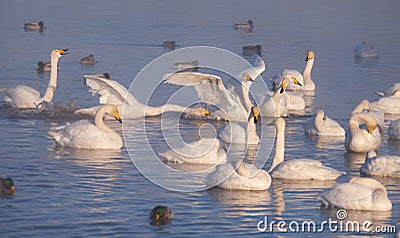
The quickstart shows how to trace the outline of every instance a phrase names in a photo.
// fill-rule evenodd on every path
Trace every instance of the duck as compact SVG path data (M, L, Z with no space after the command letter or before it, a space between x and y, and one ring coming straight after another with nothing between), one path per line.
M318 110L315 117L311 119L304 125L305 133L310 135L321 136L345 136L345 131L344 129L339 123L332 119L326 116L325 112L321 109L319 110Z
M171 210L168 206L158 205L153 208L149 214L149 218L150 220L152 225L163 225L170 224L174 216Z
M315 199L319 200L324 207L334 207L342 209L357 210L366 211L390 211L392 208L392 204L387 195L387 191L385 187L378 181L374 179L370 178L362 177L352 177L349 182L336 185L332 188L319 194Z
M375 176L387 177L396 178L400 178L400 156L388 155L381 155L377 156L376 151L372 150L367 153L365 163L360 167L360 172L362 175Z
M162 157L169 162L180 163L203 164L218 164L226 162L226 152L218 138L202 138L198 140L187 144L182 147L176 149L172 149L165 152L158 154Z
M400 114L400 89L396 89L391 96L386 97L382 97L377 101L371 102L370 104L373 109L382 111L387 114Z
M171 40L173 41L164 41L162 45L162 47L172 50L175 50L176 46L176 45L175 41Z
M259 144L260 140L256 132L256 125L258 121L259 117L259 109L257 106L253 106L250 114L248 118L248 123L241 123L233 122L226 124L218 129L217 133L217 137L222 141L229 144Z
M75 111L75 114L78 114L90 116L94 116L98 109L105 104L112 104L116 105L124 120L131 119L137 119L149 116L157 116L167 112L185 112L185 115L193 114L193 116L200 114L204 117L210 115L210 113L207 109L201 108L188 108L173 104L168 104L158 107L147 106L140 102L121 84L111 78L109 73L104 73L102 74L84 75L85 84L89 87L89 91L94 95L99 95L99 101L100 105L88 108L82 108ZM109 120L109 117L105 118Z
M106 114L111 116L121 123L122 121L116 106L109 104L105 104L99 108L95 115L94 124L88 120L83 120L77 121L71 124L67 123L67 125L50 128L48 134L60 147L69 147L79 149L120 149L122 146L122 140L119 134L106 125L104 123L103 119Z
M394 92L395 91L399 89L400 89L400 82L396 82L398 83L394 83L390 85L387 89L382 92L379 91L375 92L378 96L384 97L391 96Z
M0 177L0 193L3 194L12 194L16 192L16 190L14 186L14 182L12 178L8 177L4 179Z
M81 60L81 64L89 65L93 65L96 64L96 61L93 54L89 54L88 56L82 58Z
M382 131L385 125L384 122L384 112L380 111L381 110L372 109L372 108L369 101L370 100L364 99L353 109L352 114L353 115L358 113L362 113L367 114L377 120L379 126L381 131Z
M249 97L249 88L254 80L251 78L249 73L243 73L240 79L240 83L234 86L237 87L229 91L226 87L219 76L207 73L193 72L179 72L171 74L164 75L164 83L182 86L193 86L196 91L200 101L209 103L218 107L224 114L215 113L220 116L224 116L224 120L229 121L247 122L251 110L252 104ZM242 92L239 94L235 93L237 92Z
M378 52L375 44L371 42L362 42L362 43L356 46L354 51L355 57L356 58L378 58Z
M336 180L340 176L344 174L344 172L340 172L332 168L323 165L320 161L311 159L295 159L284 161L285 132L285 120L279 116L276 120L276 133L275 154L270 169L268 171L273 179L296 180L312 180L325 181Z
M235 23L234 26L235 29L241 29L245 30L252 29L254 27L253 22L252 20L247 20L249 21L240 21Z
M38 31L43 32L45 28L43 21L38 21L40 22L28 22L24 23L24 29L27 31Z
M194 60L190 62L183 61L179 61L174 64L171 68L180 70L185 69L197 68L199 63L198 62L197 60Z
M311 71L313 67L315 56L315 55L314 51L310 50L308 50L306 54L306 65L302 74L296 70L285 70L281 71L278 75L276 75L271 78L273 89L278 89L282 79L287 76L291 77L295 77L300 83L300 85L298 85L291 83L288 85L286 90L291 91L314 91L315 89L315 83L312 81L311 76Z
M349 121L349 128L345 136L345 144L344 142L345 147L348 152L356 152L365 153L371 150L377 150L381 142L381 138L380 134L379 129L376 129L378 125L377 120L367 114L358 113L353 115L352 115ZM362 124L366 124L366 128L360 128L360 125L364 125Z
M271 179L270 175L266 171L262 169L258 169L254 164L249 164L243 161L239 160L235 160L224 164L217 165L214 171L207 175L205 181L206 185L210 187L216 186L220 188L234 190L266 190L270 187L271 183Z
M19 85L14 88L10 89L6 92L6 96L4 97L4 101L5 105L15 108L24 109L33 109L37 107L41 102L51 103L53 99L57 85L57 66L59 58L64 55L68 54L67 49L56 49L51 51L51 66L50 79L46 90L43 96L36 90L30 87L22 85Z
M300 82L294 77L289 78L287 75L281 82L281 84L279 88L279 90L275 91L273 95L269 97L264 96L258 99L261 103L260 107L261 115L264 117L271 117L269 118L278 117L285 117L288 115L287 100L285 96L284 97L284 93L290 81L292 81L296 84L300 84Z
M250 57L256 54L260 56L262 56L262 54L263 50L261 45L257 44L258 45L253 46L255 45L243 46L242 49L242 55L245 56Z
M400 119L396 119L398 120L391 121L389 125L388 132L389 139L400 140Z

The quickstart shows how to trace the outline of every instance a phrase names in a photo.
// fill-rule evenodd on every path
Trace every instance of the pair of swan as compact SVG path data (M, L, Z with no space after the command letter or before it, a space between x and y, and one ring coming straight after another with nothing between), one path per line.
M400 114L400 89L395 89L391 96L385 97L380 98L378 101L372 102L370 103L372 108L378 110L382 111L387 114Z
M378 125L377 120L367 114L359 113L355 113L357 114L352 115L349 121L349 129L346 133L345 143L344 144L347 151L352 152L367 152L371 150L377 150L381 142L381 138L379 130L377 127ZM359 126L366 124L366 128L361 127Z
M305 132L306 134L318 136L343 136L345 135L345 131L338 122L326 116L323 110L318 110L316 116L308 121L304 126Z
M88 56L82 58L81 60L81 64L89 65L93 65L96 64L96 61L93 54L89 54Z
M108 73L103 74L87 75L84 76L86 86L87 85L90 89L91 93L100 95L99 102L101 104L113 104L117 106L118 110L123 116L124 120L141 118L147 116L156 116L166 112L182 112L186 111L187 113L200 114L204 116L209 114L207 110L200 108L189 109L175 104L168 104L158 107L154 107L142 104L121 84L111 79ZM93 116L101 106L97 106L89 108L79 109L74 113Z
M273 88L276 89L281 85L281 81L286 77L295 77L301 83L299 84L294 84L292 83L288 84L287 89L289 91L314 91L315 89L315 85L311 78L311 72L314 62L315 53L311 50L309 50L309 51L307 51L305 62L306 60L306 65L302 74L296 70L285 70L281 71L278 75L273 76L271 80Z
M42 97L38 91L30 87L22 85L18 85L18 86L7 91L6 95L4 99L5 104L14 108L28 109L29 108L36 108L36 106L43 102L51 103L52 102L57 85L57 65L59 58L67 53L67 49L64 50L60 49L56 49L51 52L51 68L50 79L46 90L44 95Z
M285 142L284 138L285 130L285 123L284 119L280 117L276 119L276 136L275 153L270 170L269 169L270 174L263 170L259 170L258 173L253 176L249 173L257 167L250 168L253 166L240 161L235 161L230 163L218 165L215 170L206 177L206 184L210 186L216 186L227 189L250 190L264 190L268 189L271 183L271 178L291 180L322 180L320 181L334 180L344 173L323 165L320 161L309 159L297 159L286 161L284 161L284 150Z
M391 121L391 122L388 129L388 133L389 139L391 139L400 140L400 119L396 119L398 120Z
M94 124L87 120L82 120L62 126L56 127L52 127L48 133L56 142L59 146L76 148L81 149L120 149L122 146L122 140L119 134L106 125L105 125L103 120L106 113L122 123L122 121L120 117L116 105L105 104L99 108L95 115Z
M345 209L361 210L380 211L390 211L392 208L392 204L387 195L387 191L385 187L378 181L374 179L370 178L358 177L353 177L346 183L339 184L330 189L319 194L316 198L321 202L323 206L328 207L335 207Z
M360 169L360 173L365 175L374 176L390 177L395 178L400 178L400 158L399 156L389 155L383 155L377 156L376 152L372 150L367 153L365 162L364 163L361 167Z

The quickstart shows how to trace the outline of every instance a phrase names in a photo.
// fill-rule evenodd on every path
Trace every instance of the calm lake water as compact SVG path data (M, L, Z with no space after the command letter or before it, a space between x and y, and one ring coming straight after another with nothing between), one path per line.
M37 60L49 61L50 51L55 48L69 48L70 54L62 57L59 62L58 87L54 101L62 103L74 102L81 107L95 106L99 98L91 96L83 82L83 75L107 72L116 80L127 87L142 68L169 50L159 46L166 40L175 40L179 48L199 45L219 47L241 55L242 45L262 44L267 70L261 75L266 80L284 68L303 70L305 54L308 49L313 49L316 55L312 76L317 88L315 94L310 97L309 116L320 108L346 128L351 111L362 99L377 100L376 92L399 80L400 70L400 36L398 11L400 3L396 1L281 1L277 2L257 1L148 1L144 2L122 1L19 1L4 1L0 10L0 56L0 88L9 88L19 84L31 86L44 93L50 73L36 74L35 69ZM323 209L313 197L336 183L284 183L274 181L270 189L264 192L230 191L215 188L196 192L174 192L153 184L136 169L130 158L143 161L154 156L146 149L149 139L157 152L165 150L158 117L146 119L147 136L136 131L144 124L143 119L128 123L125 133L134 147L115 151L93 151L59 148L46 136L50 127L80 118L67 113L46 116L12 110L0 105L0 128L2 135L0 142L0 176L14 178L17 192L14 196L0 197L0 225L2 237L141 236L173 235L188 236L208 236L259 235L292 236L296 233L259 234L256 224L267 216L269 221L296 221L313 220L318 223L336 217L337 209ZM336 182L346 182L350 176L359 176L358 169L364 161L363 155L346 154L342 140L326 141L305 136L302 125L311 117L305 116L292 116L286 119L286 159L307 158L317 159L338 170L348 172ZM400 209L400 185L398 180L379 179L387 188L393 207L391 212L362 212L348 211L348 219L361 222L370 221L375 225L398 225ZM151 209L158 204L168 205L176 215L168 226L151 226L147 217ZM379 60L370 62L354 61L354 47L364 41L375 42L379 52ZM198 129L203 122L182 120L179 128L188 141L196 139ZM400 141L388 141L386 125L379 152L383 154L400 154ZM23 31L23 22L42 19L47 27L43 33ZM255 27L251 33L233 29L234 21L253 19ZM82 66L79 59L93 53L98 63L93 66ZM269 157L269 145L260 145L259 157ZM348 233L331 233L326 229L324 234L306 234L315 237L343 235ZM173 117L166 117L166 130L174 126ZM112 127L122 134L121 126L114 122L108 122ZM165 91L173 91L175 87L164 87Z

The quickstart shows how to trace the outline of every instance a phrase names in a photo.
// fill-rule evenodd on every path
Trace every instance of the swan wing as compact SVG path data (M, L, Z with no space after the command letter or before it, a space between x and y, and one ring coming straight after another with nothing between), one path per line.
M371 197L373 190L367 187L357 184L349 183L340 184L335 186L331 189L321 193L319 196L319 200L328 205L340 208L348 209L352 209L367 210L371 207Z
M90 89L91 93L100 95L99 100L100 104L109 104L120 105L124 104L125 100L128 105L134 105L137 101L129 92L124 86L113 80L108 79L101 75L84 75L85 83Z

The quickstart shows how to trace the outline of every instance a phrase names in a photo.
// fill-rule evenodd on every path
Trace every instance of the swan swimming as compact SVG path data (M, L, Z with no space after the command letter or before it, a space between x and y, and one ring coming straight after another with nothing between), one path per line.
M106 114L110 115L121 123L122 121L115 105L106 104L99 108L95 115L94 124L87 120L83 120L77 121L71 124L67 123L67 125L51 128L48 133L56 142L60 147L68 147L82 149L120 149L122 146L122 140L119 134L106 125L104 123L103 119Z
M217 137L221 140L226 143L233 144L259 144L260 140L256 132L256 124L258 121L259 114L259 110L257 106L253 106L250 114L247 123L240 123L232 122L225 125L218 129L217 133Z
M123 86L119 83L111 79L108 73L103 74L87 75L84 76L86 86L87 85L90 89L89 90L92 94L96 94L100 95L99 102L101 104L112 104L116 105L124 120L141 118L147 116L156 116L166 112L182 112L196 114L201 113L204 115L209 115L209 113L206 109L196 108L192 109L173 104L168 104L158 107L154 107L142 104ZM79 109L74 113L93 116L101 105L89 108Z
M257 169L255 165L246 163L240 160L236 160L231 162L223 164L217 165L214 171L207 175L205 181L206 185L211 186L217 186L224 189L241 190L266 190L270 187L271 183L271 178L269 174L264 170L260 169L255 176L251 176L251 171Z
M44 95L42 97L38 91L30 87L22 85L19 85L14 88L8 90L6 95L4 98L4 102L5 104L14 108L29 109L36 108L36 106L43 102L51 103L52 102L57 85L57 67L58 59L62 56L69 53L65 52L69 49L61 50L63 49L56 49L51 52L51 68L50 79L46 90Z
M300 83L300 84L289 83L286 90L291 91L314 91L315 89L315 85L311 78L311 71L313 67L315 54L312 50L307 51L305 62L306 60L306 65L302 74L295 70L286 70L280 71L282 72L277 75L273 76L271 80L274 89L277 89L281 83L282 79L287 76L291 77L295 77Z
M346 150L350 152L367 152L371 150L377 150L381 142L380 132L376 128L378 125L377 120L367 114L358 113L353 115L352 115L349 121L349 130L346 132L345 145ZM366 124L366 128L359 128L361 124Z
M400 119L396 119L398 120L391 121L391 122L388 129L388 133L389 139L400 140Z
M164 82L170 84L182 86L193 86L197 93L200 101L206 102L216 106L225 114L225 120L234 121L247 121L251 108L252 104L249 97L249 89L247 85L247 81L251 84L253 80L248 73L244 73L241 77L240 88L229 91L225 86L219 76L205 73L193 72L183 72L179 73L174 73L166 76ZM241 91L239 95L234 92Z
M371 178L357 177L353 177L346 183L339 184L330 189L319 194L316 198L321 202L323 206L328 207L335 207L345 209L361 210L380 211L390 211L392 208L392 204L387 195L387 190L381 183L376 180Z
M305 132L306 134L318 136L343 136L345 135L345 131L338 122L326 116L323 110L318 110L316 116L308 121L304 126Z
M296 159L284 161L285 131L285 123L284 119L280 117L276 119L276 136L275 153L271 167L269 171L272 178L291 180L334 180L344 173L331 168L324 165L319 161L310 159Z
M180 148L173 149L158 154L170 162L181 163L204 164L218 164L226 162L226 153L220 142L217 138L202 138L198 140L187 144Z
M387 114L400 114L400 89L396 89L391 96L385 97L380 98L378 101L372 102L370 104L373 109L382 111Z
M367 153L365 162L364 163L361 167L360 169L360 173L364 175L375 176L389 177L396 178L400 178L400 156L388 155L383 155L377 156L376 152L372 150Z

